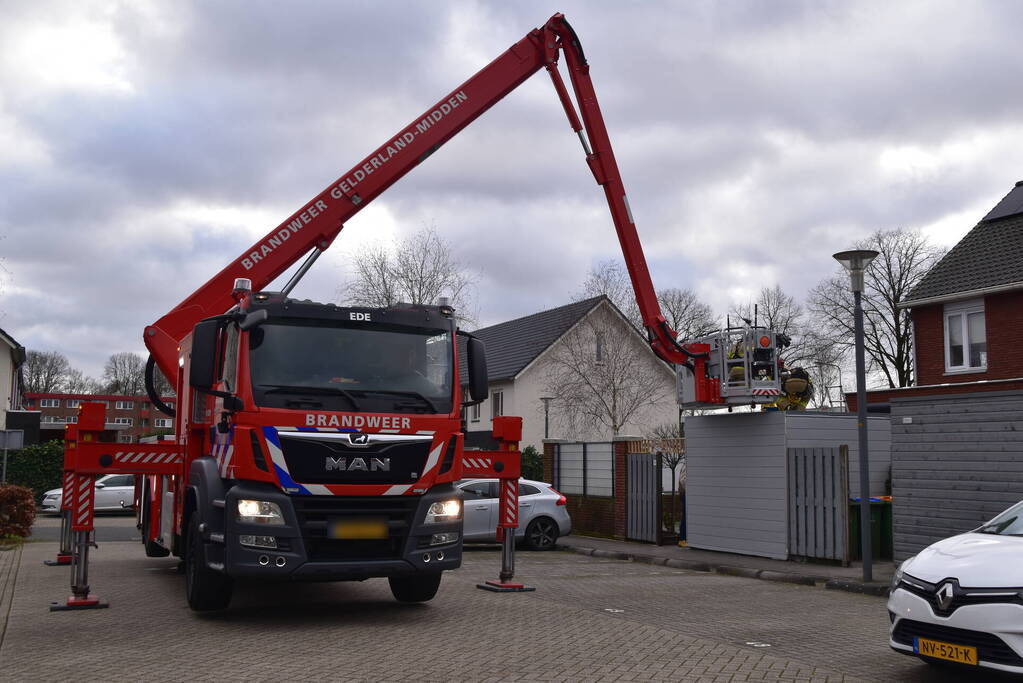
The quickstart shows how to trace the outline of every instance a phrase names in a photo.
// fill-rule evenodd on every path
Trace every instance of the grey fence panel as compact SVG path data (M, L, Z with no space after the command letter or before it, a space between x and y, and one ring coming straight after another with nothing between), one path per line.
M790 554L806 558L840 560L845 564L849 563L848 535L848 507L849 493L848 470L848 447L843 446L835 448L788 448Z
M643 453L631 453L627 455L628 483L627 508L627 537L632 540L637 540L655 543L659 542L659 535L661 520L661 485L660 475L662 464L660 455Z

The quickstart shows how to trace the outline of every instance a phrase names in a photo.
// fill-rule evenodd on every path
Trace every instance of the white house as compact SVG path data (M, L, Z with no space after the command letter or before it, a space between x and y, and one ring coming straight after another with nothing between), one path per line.
M7 418L7 412L20 410L22 406L22 390L20 384L20 369L25 359L25 348L6 332L0 328L0 430L8 429Z
M678 421L674 369L656 357L641 333L622 314L606 296L599 296L474 331L486 346L490 396L485 401L466 410L466 447L494 448L491 432L493 416L512 415L523 417L522 447L532 445L541 450L545 432L545 418L549 418L548 437L592 441L610 440L614 435L611 423L619 421L617 435L648 435L654 426ZM466 377L464 355L461 376ZM550 398L545 414L545 397Z

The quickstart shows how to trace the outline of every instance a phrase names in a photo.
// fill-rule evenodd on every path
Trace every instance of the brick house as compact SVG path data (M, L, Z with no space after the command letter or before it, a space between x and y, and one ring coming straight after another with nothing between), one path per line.
M1020 181L943 259L932 268L909 294L900 307L910 310L913 326L916 386L906 388L868 391L867 404L884 403L899 398L1023 389L1023 227L1023 181ZM856 410L855 393L848 395L850 410Z
M25 398L26 409L40 411L40 441L63 439L65 424L77 422L79 405L84 402L104 402L107 408L106 436L121 443L138 443L141 437L166 433L173 430L173 419L159 411L145 396L77 394L61 393L26 393ZM163 401L173 408L175 397L162 397Z

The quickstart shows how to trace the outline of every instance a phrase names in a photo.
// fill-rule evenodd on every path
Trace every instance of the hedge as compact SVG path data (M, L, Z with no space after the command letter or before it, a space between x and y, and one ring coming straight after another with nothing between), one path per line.
M6 540L12 538L25 538L31 534L31 528L35 517L36 509L32 491L25 487L7 484L9 485L0 485L0 540Z
M45 491L61 487L63 466L63 441L55 440L43 444L27 446L20 450L8 452L7 483L30 488L38 501Z

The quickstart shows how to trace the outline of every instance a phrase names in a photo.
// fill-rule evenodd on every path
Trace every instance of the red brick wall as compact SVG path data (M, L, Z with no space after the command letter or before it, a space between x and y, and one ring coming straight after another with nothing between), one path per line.
M945 374L943 303L913 309L914 332L916 345L917 371L917 385L928 385L1023 377L1023 292L1015 291L984 296L985 320L988 355L986 371L955 374Z
M625 539L627 525L626 514L627 476L626 456L629 441L617 441L613 443L614 471L614 498L565 494L568 500L567 508L572 519L574 531L585 534ZM557 442L544 442L543 468L545 481L555 482L553 466Z

